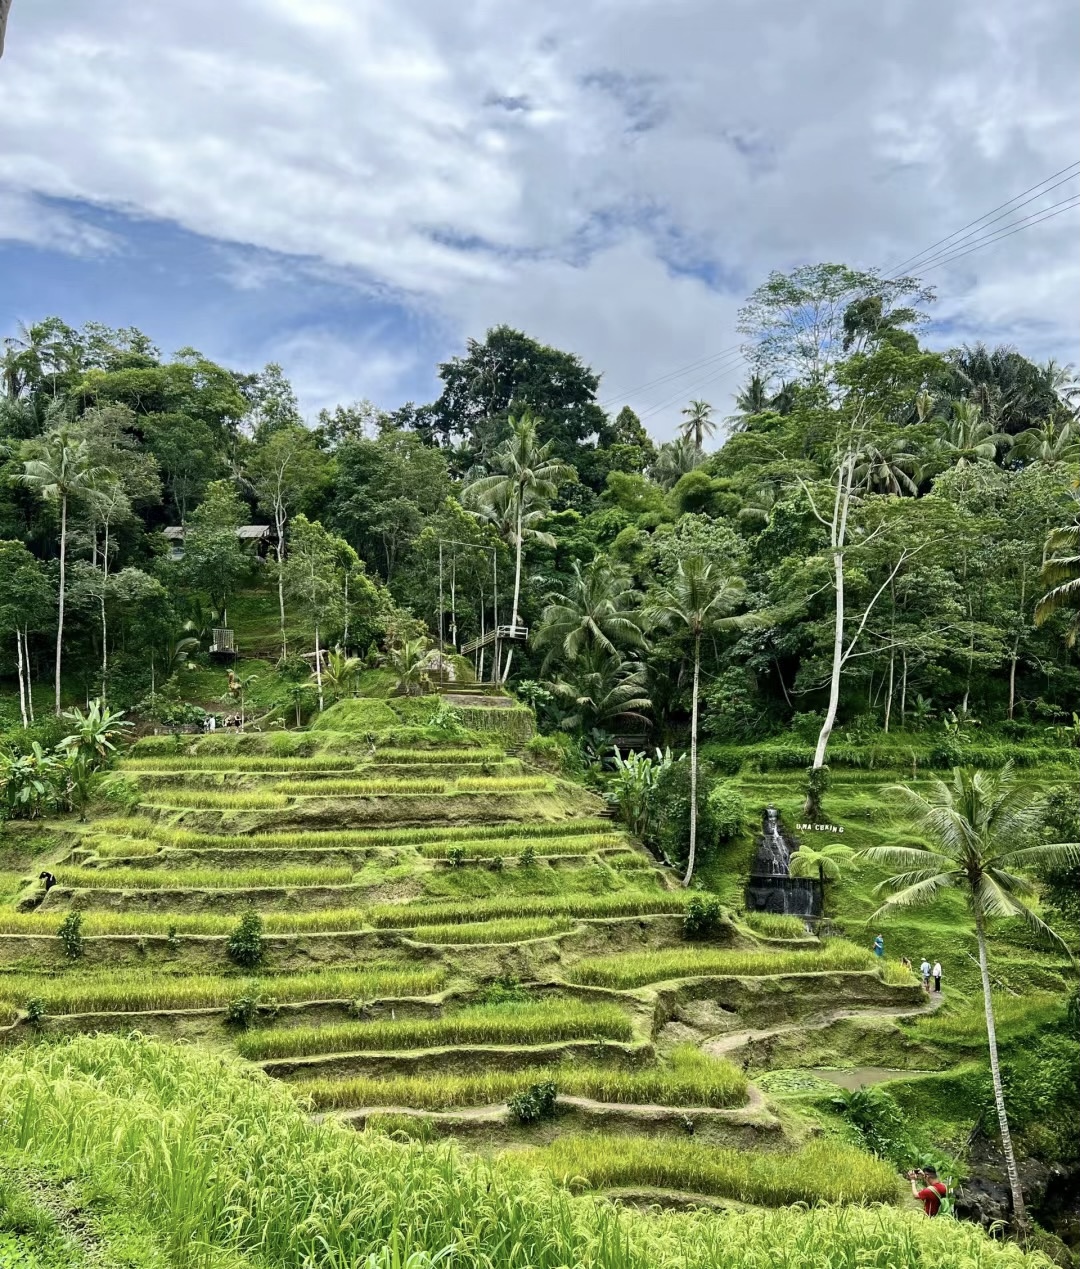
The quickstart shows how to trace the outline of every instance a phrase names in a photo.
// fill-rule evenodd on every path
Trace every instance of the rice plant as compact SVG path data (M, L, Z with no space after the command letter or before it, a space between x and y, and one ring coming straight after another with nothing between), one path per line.
M336 1024L322 1027L296 1027L251 1031L237 1038L238 1051L247 1059L262 1060L354 1051L391 1051L457 1045L493 1044L498 1045L533 1044L584 1039L632 1040L633 1030L629 1016L615 1005L590 1005L573 1000L554 1000L540 1004L510 1003L467 1007L438 1017Z
M553 790L554 784L552 780L545 777L523 776L499 777L473 777L465 776L458 779L455 786L459 792L493 792L498 793L521 792L547 792Z
M610 822L598 819L577 820L561 820L548 823L517 823L452 827L385 828L246 834L213 834L149 825L147 834L168 845L196 847L202 846L275 848L280 847L363 846L386 847L488 840L508 843L521 838L559 838L571 836L609 835L613 832ZM121 821L99 821L99 827L108 822L110 831L120 831L114 827L128 822ZM517 852L508 844L502 853L509 855Z
M436 779L397 779L349 780L327 779L316 784L309 782L283 781L273 786L276 792L292 796L317 797L340 796L382 796L402 794L437 794L446 791L446 781Z
M766 912L752 912L741 916L738 920L753 931L766 937L781 939L804 939L809 937L805 921L798 917Z
M256 1261L286 1269L301 1269L314 1263L367 1266L371 1248L386 1248L402 1262L453 1246L456 1264L498 1264L499 1269L550 1269L588 1265L592 1269L762 1269L852 1269L855 1265L910 1269L1043 1269L1048 1260L1009 1241L991 1239L977 1224L925 1218L920 1211L842 1207L679 1213L647 1213L573 1199L542 1171L528 1171L512 1160L471 1159L444 1143L409 1150L381 1134L352 1133L328 1122L314 1123L285 1087L250 1075L216 1054L135 1035L80 1037L66 1044L18 1047L0 1055L0 1121L26 1167L48 1173L77 1171L101 1183L131 1215L148 1223L173 1263ZM832 1160L825 1160L820 1176L832 1175Z
M429 1111L498 1104L540 1082L553 1081L559 1095L581 1097L609 1103L717 1108L744 1105L748 1086L745 1075L727 1060L709 1057L692 1045L683 1045L672 1052L670 1065L635 1070L595 1064L563 1063L514 1071L479 1071L465 1075L434 1073L422 1076L353 1077L340 1080L314 1079L292 1085L295 1092L321 1110L382 1106L398 1106Z
M574 924L570 918L541 918L509 919L460 924L424 925L411 928L408 936L417 942L437 944L465 944L510 943L551 936L571 930Z
M404 928L428 924L460 924L482 920L539 917L595 918L682 913L689 898L684 892L643 893L619 891L614 893L597 895L579 894L532 897L500 897L452 903L389 904L371 906L366 914L371 925L381 929Z
M377 750L372 759L378 765L388 764L437 763L442 764L487 762L496 763L503 761L505 757L504 751L496 749L413 749L386 748Z
M285 1003L309 1000L360 1000L429 995L443 987L447 976L441 968L412 969L392 963L376 962L364 969L275 976L230 977L225 975L172 976L155 970L86 971L74 976L0 975L0 1000L22 1008L30 999L41 999L47 1014L65 1014L93 1012L159 1010L222 1007L237 997L246 996L269 1002Z
M119 867L99 868L65 866L57 868L58 885L77 889L156 890L279 888L344 885L351 883L354 874L352 867L286 867L274 869L144 869Z
M581 984L624 989L674 979L706 975L759 976L849 970L866 970L872 968L873 958L869 951L842 940L830 940L821 950L803 951L714 949L693 947L632 953L582 960L567 970L568 980Z
M124 758L120 768L126 774L138 774L211 772L252 774L265 773L306 773L352 771L358 766L356 758L319 755L311 758L277 757L253 755L160 755Z
M562 1136L541 1150L530 1152L527 1161L550 1171L561 1183L598 1189L621 1186L646 1186L735 1199L740 1202L768 1206L802 1203L895 1203L898 1198L898 1176L891 1165L853 1147L835 1141L813 1142L796 1151L774 1154L714 1147L697 1141L666 1141L654 1138L644 1150L639 1138L608 1136Z
M419 843L417 849L423 857L437 859L447 859L452 851L462 850L467 857L488 858L498 855L505 857L519 855L531 845L539 856L553 856L587 854L602 850L614 849L625 845L625 840L620 834L609 832L605 834L561 836L501 837L448 839Z
M207 791L195 789L157 789L145 799L148 804L187 809L213 809L237 811L279 809L288 805L288 797L278 793L255 791Z
M163 846L160 842L149 838L130 837L124 838L109 837L100 840L95 837L89 836L83 839L85 845L91 849L102 859L146 857L159 854Z

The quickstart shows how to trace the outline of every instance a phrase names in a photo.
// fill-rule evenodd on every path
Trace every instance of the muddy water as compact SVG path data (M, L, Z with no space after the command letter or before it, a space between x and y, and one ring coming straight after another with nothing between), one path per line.
M816 1068L811 1068L810 1073L822 1080L848 1090L854 1090L896 1079L907 1078L932 1072L924 1072L871 1066L841 1070L835 1070Z

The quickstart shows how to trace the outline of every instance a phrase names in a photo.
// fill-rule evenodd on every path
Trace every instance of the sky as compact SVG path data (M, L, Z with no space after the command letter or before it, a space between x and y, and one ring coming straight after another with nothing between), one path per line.
M1079 6L1058 0L894 0L887 4L793 0L272 0L14 0L0 72L0 334L49 314L143 328L166 353L188 345L240 371L279 361L295 385L305 412L366 397L385 409L437 395L436 364L501 322L580 355L602 376L600 399L614 409L629 402L659 440L670 436L688 399L705 396L723 415L745 370L733 355L739 304L772 271L824 260L888 268L1080 159ZM1014 343L1031 357L1079 361L1080 210L1072 210L924 274L939 289L929 341L942 348L978 339ZM1077 175L1014 215L1014 220L1080 192Z

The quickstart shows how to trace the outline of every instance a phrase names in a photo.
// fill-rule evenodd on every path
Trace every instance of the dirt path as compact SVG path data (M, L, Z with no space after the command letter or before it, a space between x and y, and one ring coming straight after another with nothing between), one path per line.
M940 994L931 994L927 1003L915 1008L904 1006L873 1006L850 1008L841 1008L829 1011L813 1020L789 1024L773 1028L756 1030L752 1029L728 1033L706 1041L702 1046L704 1051L714 1056L724 1056L749 1044L758 1043L783 1035L824 1029L836 1022L856 1018L902 1018L919 1016L939 1009L945 998Z

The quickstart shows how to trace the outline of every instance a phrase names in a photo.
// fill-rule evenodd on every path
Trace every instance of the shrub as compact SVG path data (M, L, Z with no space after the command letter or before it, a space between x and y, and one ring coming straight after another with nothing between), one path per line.
M519 860L520 866L527 869L535 867L537 859L537 852L535 846L532 842L528 842L522 851Z
M82 914L76 911L68 913L57 929L57 935L63 946L65 954L69 959L79 959L85 951L82 930Z
M690 763L685 761L677 761L663 767L658 774L649 798L649 821L645 841L654 850L679 863L686 862L689 844L690 798ZM697 847L699 861L704 860L715 847L718 839L710 805L713 779L699 770L697 793L698 800Z
M719 899L713 895L694 895L691 899L683 919L683 927L684 937L689 940L701 940L714 937L723 922L723 913Z
M742 829L746 815L746 806L741 793L735 788L729 785L717 783L710 789L707 799L707 808L717 842L724 842L736 837Z
M226 953L230 960L244 968L256 967L262 960L264 955L263 923L261 916L253 909L245 913L236 929L229 935L226 944Z
M38 1026L46 1014L46 1009L44 1001L39 997L34 997L26 1001L24 1009L26 1021L31 1026Z
M520 1123L524 1124L550 1118L554 1115L557 1097L557 1085L553 1082L547 1081L540 1083L534 1083L527 1089L510 1097L508 1104L511 1115Z
M246 1029L251 1026L258 1016L259 1006L258 1001L254 996L245 995L227 1002L225 1018L227 1023L242 1029Z

